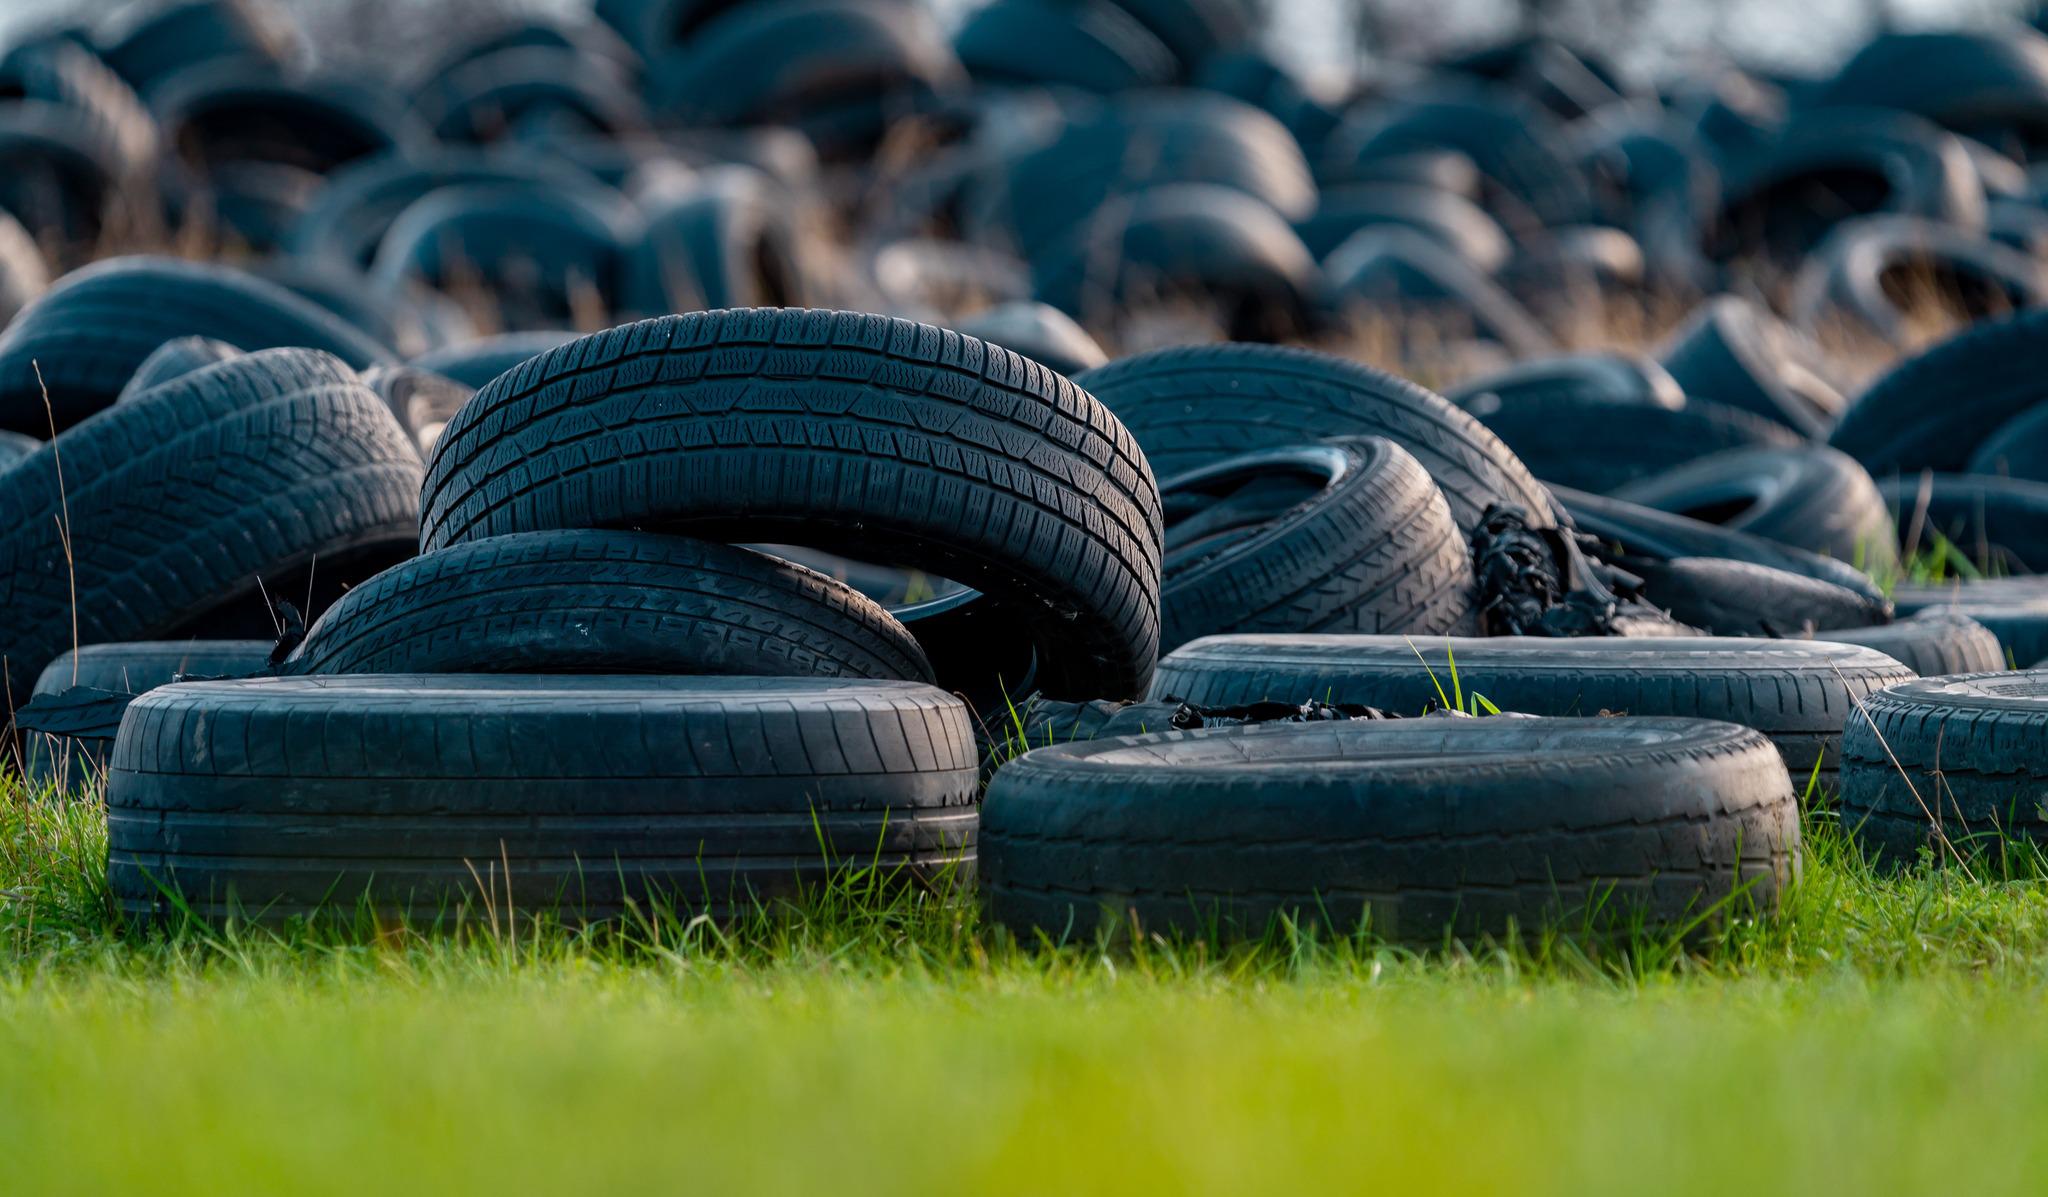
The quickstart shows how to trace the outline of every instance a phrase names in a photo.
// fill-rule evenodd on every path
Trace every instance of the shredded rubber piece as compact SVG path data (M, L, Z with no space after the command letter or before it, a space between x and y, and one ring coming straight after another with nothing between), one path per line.
M1524 508L1496 503L1485 510L1471 537L1475 584L1486 634L1567 637L1640 634L1649 626L1676 626L1667 614L1641 601L1641 578L1613 564L1597 560L1587 551L1598 543L1569 528L1534 528Z

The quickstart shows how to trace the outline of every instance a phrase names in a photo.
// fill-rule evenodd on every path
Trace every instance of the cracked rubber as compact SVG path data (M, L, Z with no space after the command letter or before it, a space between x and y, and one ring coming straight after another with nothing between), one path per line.
M512 534L445 548L401 563L350 591L321 617L283 666L286 673L541 673L805 676L931 681L931 668L911 634L879 605L842 583L808 569L750 550L681 537L608 529Z
M1471 532L1490 503L1516 504L1542 523L1552 509L1549 496L1511 451L1476 420L1434 393L1385 372L1324 353L1290 347L1226 344L1160 350L1115 361L1077 376L1075 382L1107 405L1134 435L1157 471L1169 477L1245 451L1299 445L1339 436L1383 436L1410 452L1439 484L1461 531Z
M1924 678L1896 685L1868 699L1845 735L1839 808L1842 823L1873 858L1893 864L1911 864L1924 848L1934 848L1936 859L1954 858L1942 841L1968 857L1986 845L1970 841L1984 839L1995 853L2001 837L2048 841L2048 670Z
M488 384L452 419L437 443L421 494L423 551L510 532L579 527L638 527L737 542L799 544L877 563L914 567L973 587L1006 612L1005 625L1038 647L1039 686L1059 699L1134 698L1142 693L1157 653L1161 520L1156 484L1136 441L1107 409L1063 377L1020 356L950 331L881 316L760 308L668 317L627 325L553 349Z
M1501 710L1544 716L1676 716L1723 720L1760 730L1778 745L1795 788L1803 792L1818 760L1822 788L1832 784L1841 732L1854 702L1889 684L1912 678L1911 670L1872 648L1823 642L1712 637L1547 639L1380 636L1251 635L1212 637L1185 646L1162 659L1150 697L1182 699L1202 706L1233 706L1259 701L1358 703L1402 715L1417 715L1443 698L1481 694Z
M365 905L427 921L469 907L599 918L654 901L721 917L760 901L815 888L842 867L876 867L891 884L971 876L976 825L977 753L962 703L919 683L799 679L375 675L200 682L159 689L134 701L115 744L108 787L109 889L129 914L162 919L177 910L169 889L198 917L355 916Z
M1024 939L1085 940L1106 924L1132 920L1131 932L1259 936L1284 918L1405 941L1613 923L1662 926L1708 916L1718 902L1737 912L1772 907L1798 870L1798 809L1784 770L1763 736L1732 724L1687 719L1376 721L1260 726L1133 736L1040 748L1005 767L991 783L983 811L980 868L989 917Z

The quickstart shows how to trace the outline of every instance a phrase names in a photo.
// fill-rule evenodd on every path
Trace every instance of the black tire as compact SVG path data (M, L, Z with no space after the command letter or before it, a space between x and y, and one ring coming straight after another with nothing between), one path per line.
M429 453L447 422L474 394L475 388L411 365L377 366L361 374L361 381L381 398L413 440L423 456Z
M1321 277L1315 263L1290 226L1266 205L1233 189L1200 183L1157 186L1124 200L1113 200L1032 261L1035 298L1067 312L1088 327L1110 326L1123 311L1150 303L1188 303L1211 312L1232 340L1274 342L1298 338L1309 333Z
M160 81L151 92L148 107L163 131L166 149L203 178L214 167L233 162L263 162L293 166L322 176L347 163L425 145L430 140L427 130L388 92L340 78L286 79L269 65L230 60L196 65Z
M2048 398L2048 379L2030 365L2048 344L2048 310L2037 310L1967 328L1893 367L1856 397L1829 436L1829 443L1861 461L1875 475L1922 470L1957 471L1964 469L1976 449L2002 425Z
M1370 324L1420 323L1434 342L1466 340L1493 341L1514 357L1531 357L1556 351L1552 337L1522 304L1474 266L1421 231L1394 225L1380 225L1364 228L1343 242L1325 260L1322 305L1338 315Z
M1470 553L1438 488L1420 464L1401 447L1381 438L1349 438L1287 449L1262 450L1218 462L1161 483L1161 497L1166 515L1161 650L1167 652L1197 637L1232 632L1470 633L1478 630Z
M1131 14L1164 42L1180 62L1186 74L1193 74L1218 52L1248 45L1257 39L1259 18L1255 6L1243 0L1115 0L1116 5Z
M101 240L129 184L128 165L106 132L81 111L38 100L0 104L0 210L12 215L41 242L54 245L66 261L86 257Z
M734 7L705 25L678 54L656 65L652 87L656 108L677 124L727 127L787 123L805 132L828 159L857 154L872 148L895 118L936 109L939 99L962 89L967 78L934 17L920 7L881 0L773 0Z
M930 666L913 637L878 605L839 582L791 563L740 548L680 537L626 531L570 530L496 536L439 550L399 564L353 589L321 617L283 666L286 673L538 673L802 676L932 681Z
M1755 254L1786 263L1801 260L1843 219L1880 213L1915 216L1977 232L1985 223L1985 203L1980 176L1959 138L1919 118L1897 111L1841 109L1809 111L1796 117L1764 149L1724 164L1722 194L1702 230L1702 249L1718 263Z
M701 172L679 194L638 197L647 220L637 240L623 249L619 307L631 313L654 315L744 307L802 307L817 297L817 271L791 198L766 176L748 167L727 166Z
M139 394L208 366L243 355L239 348L207 337L192 336L178 338L165 342L143 359L117 396L117 402L127 402Z
M1720 636L1798 637L1822 628L1839 628L1882 623L1887 616L1882 604L1874 604L1854 590L1808 576L1751 562L1703 557L1680 557L1667 560L1629 561L1624 566L1640 578L1643 598L1684 624Z
M1161 526L1156 484L1135 439L1090 395L1037 364L956 333L883 317L805 310L739 310L645 321L572 342L490 383L448 426L436 448L422 495L422 550L504 533L560 527L641 526L735 540L810 544L863 559L916 566L987 592L991 604L1016 607L1016 635L1039 646L1040 685L1050 697L1130 699L1142 691L1156 654ZM582 466L593 434L609 445L595 469ZM668 413L651 423L643 415L652 401Z
M953 326L958 332L1016 352L1070 378L1086 370L1106 364L1108 356L1099 344L1068 315L1048 305L1031 301L1017 301L990 308L955 322Z
M371 272L379 284L393 292L415 282L456 295L468 293L493 307L502 324L513 329L570 325L594 303L603 309L617 295L622 259L636 219L624 203L603 202L611 198L513 185L484 184L445 187L420 198L393 221L380 247Z
M160 81L196 64L218 59L260 62L283 68L301 54L302 37L286 12L273 0L185 0L147 11L103 47L102 58L139 93L148 94Z
M71 40L52 40L44 43L20 43L0 60L0 99L37 101L61 105L84 114L119 155L125 177L136 177L157 163L161 138L154 120L128 83L110 69L98 55Z
M233 359L176 379L61 436L0 476L0 603L9 614L0 647L16 695L67 647L115 641L246 636L274 630L265 595L330 597L395 560L410 556L420 474L418 454L383 404L340 360L312 350L276 350Z
M1159 350L1119 360L1077 376L1075 383L1102 401L1133 434L1156 470L1171 477L1246 451L1293 446L1341 436L1383 436L1414 455L1440 487L1461 530L1470 533L1489 504L1520 505L1539 525L1548 523L1550 497L1515 456L1481 424L1439 396L1401 378L1337 356L1296 348L1232 344Z
M982 821L981 878L989 919L1025 940L1086 941L1103 928L1191 936L1258 937L1287 919L1332 931L1424 943L1465 936L1666 926L1705 917L1724 901L1730 915L1771 908L1798 873L1798 808L1780 762L1761 735L1726 723L1675 719L1363 721L1151 734L1039 748L1000 770L989 788Z
M2048 270L2025 252L1997 244L1982 234L1911 217L1879 216L1844 222L1821 244L1795 277L1789 308L1790 317L1805 328L1862 336L1887 345L1909 343L1917 330L1935 318L1965 325L2040 305L2048 296Z
M172 682L177 676L248 677L266 668L274 642L262 640L198 641L200 640L95 644L60 656L38 676L29 705L17 712L17 725L22 731L22 775L31 785L65 791L84 790L102 781L121 719L132 696ZM51 706L54 719L39 709ZM45 722L57 725L48 731L41 727Z
M1752 302L1729 295L1707 301L1669 338L1658 359L1687 396L1733 407L1776 421L1811 438L1824 437L1847 405L1844 399L1823 377L1819 351L1810 341Z
M2023 671L1926 678L1895 685L1866 700L1844 738L1840 817L1866 852L1882 863L1913 864L1924 848L1932 848L1937 862L1987 849L1995 853L2007 837L2030 841L2048 840L2048 818L2043 815L2048 779L2044 777L2044 731L2048 731L2048 673Z
M48 265L34 239L17 219L0 211L0 328L4 328L21 311L46 290L49 284Z
M540 330L503 334L461 342L430 351L412 360L412 366L456 381L472 388L480 388L528 360L577 338L579 334L564 330Z
M1171 84L1182 68L1165 44L1127 11L1111 0L997 0L974 12L954 37L953 48L970 76L982 86L1022 85L1065 86L1102 94Z
M1760 537L1613 498L1556 487L1551 491L1581 532L1592 535L1601 543L1600 555L1622 560L1627 566L1641 560L1662 561L1685 557L1720 558L1751 563L1808 577L1850 590L1861 598L1869 616L1838 626L1885 621L1890 608L1882 589L1850 562L1825 557Z
M1467 155L1488 182L1481 201L1515 233L1534 232L1536 227L1583 223L1594 214L1590 188L1558 136L1556 120L1513 93L1480 85L1460 84L1430 88L1409 99L1361 106L1332 136L1322 174L1339 181L1357 177L1361 163L1421 151L1452 149Z
M1818 632L1815 639L1863 645L1885 653L1922 677L1999 671L2005 667L2005 657L1998 638L1986 626L1963 613L1944 613L1936 611L1900 620L1889 625Z
M1664 368L1649 358L1627 353L1600 352L1554 355L1518 364L1445 390L1447 399L1484 422L1497 412L1534 397L1559 396L1572 400L1633 404L1673 410L1686 406L1686 394Z
M36 438L19 433L7 432L0 432L0 473L41 449L44 442Z
M1870 475L1850 457L1823 445L1794 448L1737 449L1705 456L1614 490L1613 497L1757 536L1850 563L1870 572L1885 573L1897 569L1897 535L1890 506Z
M648 112L623 72L573 49L538 45L510 46L463 63L435 79L418 99L419 111L436 139L443 143L484 144L518 137L531 131L573 132L617 138L644 134L651 127Z
M1396 183L1356 183L1323 189L1314 213L1294 226L1315 258L1322 261L1358 230L1388 223L1428 235L1481 271L1491 274L1507 263L1513 250L1508 235L1484 209L1461 196L1433 187Z
M1818 761L1822 786L1831 786L1842 729L1855 703L1884 686L1912 677L1908 668L1872 648L1812 641L1711 637L1546 639L1517 637L1420 639L1403 636L1218 636L1192 643L1161 659L1150 696L1227 707L1259 701L1356 703L1410 716L1455 696L1453 684L1466 695L1482 695L1504 710L1535 715L1587 717L1609 713L1721 720L1757 729L1777 744L1796 789L1803 791Z
M287 238L286 248L298 257L334 260L360 269L369 267L393 221L414 202L441 188L468 185L529 185L544 189L589 191L598 187L580 168L536 154L454 147L438 150L421 158L403 155L387 155L354 163L336 173Z
M1764 449L1793 450L1804 442L1793 431L1751 413L1709 402L1688 402L1676 409L1637 403L1617 403L1550 392L1517 397L1481 419L1534 474L1551 484L1600 493L1616 492L1705 456L1735 450Z
M2043 590L2040 579L2030 577L1918 586L1902 585L1894 591L1899 612L1918 617L1937 615L1964 616L1981 624L1995 635L2001 650L1997 665L2004 668L2033 668L2048 660L2048 591Z
M875 867L893 883L961 879L972 870L977 780L975 746L960 702L919 684L822 679L379 676L193 683L159 690L133 703L116 744L108 788L109 886L130 915L355 918L362 906L428 920L466 906L600 918L669 903L721 917L820 886L841 869ZM212 733L220 725L239 728L231 743Z
M2048 484L2048 402L2027 408L1992 431L1973 452L1966 468L1969 474L2000 476Z
M2022 150L2048 143L2048 45L2036 31L2011 26L1992 32L1952 31L1908 33L1886 32L1865 43L1832 77L1819 85L1807 101L1813 106L1886 108L1910 112L1942 125Z
M2048 572L2048 483L1990 475L1938 474L1883 478L1878 484L1900 530L1902 547L1910 554L1939 534L1974 565L1990 574Z
M51 416L44 406L43 389L46 385L59 432L111 404L145 359L164 342L186 336L204 336L251 350L290 346L323 350L355 369L390 360L390 352L343 320L286 290L229 267L153 257L122 257L103 261L67 275L15 319L0 337L0 428L48 435Z

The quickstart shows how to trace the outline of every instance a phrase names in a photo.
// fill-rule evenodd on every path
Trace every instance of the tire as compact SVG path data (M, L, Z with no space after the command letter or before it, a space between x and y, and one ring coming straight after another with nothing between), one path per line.
M382 399L423 455L429 453L448 420L472 397L477 389L411 365L377 366L361 374L361 381Z
M97 55L74 41L56 40L42 43L20 43L0 60L0 96L60 105L80 113L98 130L102 141L112 147L123 165L123 177L138 177L158 162L161 140L157 125L132 88Z
M412 360L410 364L419 369L448 378L472 388L480 388L530 359L576 339L578 334L564 330L540 330L503 334L462 342L428 352Z
M1932 612L1882 626L1818 632L1815 639L1862 645L1883 652L1922 677L1999 671L2005 667L2005 658L1998 639L1986 626L1965 614Z
M650 116L622 70L570 48L527 45L504 48L459 65L429 83L418 103L437 142L483 144L516 138L530 130L567 131L621 139L649 132Z
M1847 405L1845 399L1823 378L1820 352L1808 339L1748 300L1725 295L1705 302L1668 341L1659 353L1659 361L1689 398L1706 400L1743 410L1784 425L1813 440L1826 436Z
M351 920L363 908L430 921L471 905L598 919L670 903L719 918L818 887L844 868L874 867L891 883L948 880L973 868L977 771L965 710L957 700L917 683L789 679L373 675L360 678L272 678L179 685L143 696L132 705L115 748L108 788L109 889L129 915L166 919L185 909L209 921L242 914L274 922L297 916ZM241 729L231 744L209 733L220 725Z
M401 153L430 143L428 131L391 93L338 78L295 81L284 78L270 65L230 60L196 65L160 80L150 93L148 107L163 131L165 145L203 177L218 165L235 162L265 162L292 166L323 176L347 163L387 153Z
M953 326L958 332L1016 352L1070 378L1086 370L1107 364L1108 358L1101 346L1068 315L1046 304L1029 301L1016 301L990 308L958 321Z
M1880 624L1886 617L1885 610L1856 591L1819 579L1750 562L1700 557L1680 557L1662 561L1628 561L1625 567L1641 578L1643 599L1667 611L1679 622L1719 636L1799 637L1820 629Z
M1591 535L1604 546L1600 554L1619 559L1628 567L1641 560L1662 561L1686 557L1717 558L1747 562L1819 580L1854 592L1862 600L1867 616L1838 626L1886 621L1891 609L1883 591L1868 576L1848 562L1825 557L1759 537L1616 499L1554 486L1552 493L1581 532Z
M1551 484L1600 493L1616 492L1709 455L1746 450L1794 451L1803 442L1796 433L1753 414L1709 402L1688 402L1676 409L1539 392L1504 403L1482 420L1534 473Z
M1969 474L2003 476L2038 483L2048 483L2048 404L2039 404L2026 409L1993 430L1972 453L1966 469Z
M1017 608L1014 634L1039 646L1041 689L1057 698L1137 697L1156 657L1161 524L1155 481L1136 442L1108 411L1067 380L1017 356L947 331L883 317L804 310L741 310L645 321L572 342L492 382L452 420L436 448L422 495L422 551L494 535L559 527L637 526L724 539L819 545L854 557L921 568L986 592L990 604ZM594 434L609 446L596 469L580 467ZM651 401L668 413L649 424L643 417Z
M744 307L801 307L815 298L817 268L790 198L763 174L746 167L720 167L697 174L679 195L638 197L647 219L638 239L623 250L619 305L626 311L653 315Z
M1770 909L1798 872L1798 809L1781 764L1758 733L1723 723L1673 719L1587 720L1372 721L1244 727L1133 736L1039 748L1005 767L991 783L983 815L980 866L988 918L1020 938L1086 942L1101 930L1216 938L1259 937L1285 921L1320 925L1331 933L1422 943L1462 937L1685 924L1735 896L1734 910Z
M1396 183L1355 183L1323 189L1313 214L1295 225L1296 231L1315 258L1322 261L1358 230L1389 224L1423 233L1482 272L1490 274L1505 266L1512 254L1512 243L1498 222L1473 202L1438 188Z
M1938 615L1965 616L1991 631L2000 645L1998 668L2031 668L2048 659L2048 597L2035 578L2008 578L1966 583L1921 586L1901 585L1895 592L1900 613L1921 617Z
M1321 278L1315 263L1287 223L1261 202L1226 187L1177 183L1155 187L1123 201L1112 201L1033 261L1034 297L1072 315L1086 327L1108 326L1127 309L1155 302L1187 302L1213 312L1231 340L1276 342L1308 335Z
M722 544L639 532L575 530L497 536L439 550L399 564L352 590L325 613L282 667L285 673L540 673L800 676L932 681L930 667L913 637L878 605L838 582L785 561Z
M1895 685L1867 700L1845 736L1840 804L1841 822L1876 861L1899 866L1914 863L1923 847L1933 848L1936 861L1988 847L1998 853L2005 837L2035 842L2048 837L2048 819L2043 819L2043 729L2048 726L2048 674L2030 671L1926 678Z
M981 86L1026 85L1071 87L1100 94L1171 85L1180 71L1180 64L1159 38L1112 0L1083 0L1075 4L1060 0L998 0L972 13L955 37L952 46L970 76Z
M652 89L656 108L675 123L692 126L794 125L810 137L823 156L836 159L872 149L893 118L935 108L939 99L962 89L967 77L933 17L918 7L875 0L773 0L769 3L736 6L705 25L678 54L656 65Z
M2027 365L2048 343L2048 309L1986 322L1961 331L1893 367L1856 397L1829 436L1829 443L1861 461L1873 474L1963 470L1977 448L2002 425L2048 398L2048 382Z
M143 359L117 396L116 402L127 402L142 393L211 365L242 356L242 351L232 345L205 337L178 337L165 342Z
M1541 401L1553 396L1566 400L1632 404L1669 410L1686 407L1686 395L1663 367L1648 358L1626 353L1599 352L1555 355L1521 363L1446 390L1443 394L1452 402L1484 422L1498 412L1530 399Z
M132 183L116 144L82 111L38 101L20 101L0 106L0 211L12 215L41 243L52 244L67 260L87 257L107 232L109 219Z
M1793 282L1790 314L1803 328L1859 334L1886 344L1907 344L1930 317L1968 324L2040 305L2048 296L2048 269L2024 252L1996 244L1984 235L1909 217L1867 217L1841 224L1806 262Z
M185 0L149 11L103 47L101 53L106 63L138 92L146 96L162 80L196 64L214 60L236 60L265 63L282 69L302 54L302 37L287 13L273 0Z
M1866 42L1807 102L1815 107L1871 107L1905 111L1947 127L1998 143L2030 148L2048 143L2048 42L2031 30L2008 28L1993 34L1964 32L1885 33Z
M1115 0L1116 5L1129 13L1165 43L1182 65L1183 74L1193 75L1216 53L1249 44L1257 40L1257 9L1243 0Z
M1967 150L1956 136L1909 114L1894 111L1843 109L1810 111L1797 116L1763 150L1724 165L1720 201L1702 231L1702 248L1711 260L1723 263L1757 255L1781 262L1797 262L1813 252L1835 225L1845 218L1882 213L1916 217L1980 233L1987 218L1981 180Z
M44 442L35 438L18 433L0 432L0 472L3 472L40 449Z
M1289 449L1262 450L1217 462L1161 484L1166 517L1161 649L1167 652L1197 637L1233 632L1472 633L1478 629L1470 553L1439 490L1419 463L1402 448L1382 438L1349 438Z
M1821 445L1812 447L1739 449L1712 454L1614 490L1613 497L1761 537L1855 565L1868 572L1896 571L1898 535L1888 503L1869 473L1845 454Z
M1909 554L1938 532L1972 563L1990 574L2048 572L2048 483L1983 475L1934 474L1881 479L1878 485L1900 529L1902 544Z
M644 66L641 55L617 36L606 23L539 14L487 18L479 29L463 31L454 44L415 77L417 90L423 91L441 83L465 67L512 50L537 49L573 52L589 69L608 70L628 81Z
M1416 230L1389 225L1364 228L1343 242L1325 261L1322 305L1333 313L1369 324L1421 323L1436 341L1470 339L1493 342L1515 357L1530 357L1556 352L1556 343L1521 303L1467 261L1442 247L1436 240Z
M0 604L9 614L0 642L6 673L21 688L68 647L116 641L246 636L274 630L265 595L328 597L410 553L420 474L419 456L382 403L335 357L310 350L275 350L226 361L174 380L59 437L0 476Z
M143 361L164 342L187 336L209 337L251 351L287 345L327 351L356 369L390 360L390 352L344 321L283 289L229 267L144 256L108 259L69 274L21 313L0 337L0 428L48 435L52 422L42 397L46 384L59 432L112 403Z
M172 682L177 676L244 677L267 668L272 641L187 641L97 644L63 654L37 677L29 705L18 712L17 725L22 731L22 775L32 786L53 788L59 792L83 790L103 781L118 727L132 696ZM57 718L49 721L37 708L55 705ZM43 730L37 725L46 721L61 724L62 730Z
M390 154L354 163L336 173L287 238L286 248L297 257L329 260L364 269L370 266L393 221L414 202L441 188L485 184L528 185L543 189L588 191L598 187L581 169L537 154L456 147L437 150L421 158Z
M1596 224L1583 224L1548 229L1543 237L1523 242L1509 262L1497 272L1496 279L1508 294L1533 312L1549 313L1552 326L1568 332L1574 326L1573 306L1643 296L1651 280L1643 246L1628 231Z
M1332 437L1383 436L1415 456L1441 488L1459 528L1468 535L1490 504L1520 505L1539 524L1547 523L1551 499L1516 457L1482 425L1439 396L1398 377L1336 356L1299 348L1228 344L1160 350L1125 358L1077 376L1076 384L1103 402L1132 433L1157 471L1172 477L1242 452L1300 445Z
M380 286L395 293L412 282L453 293L475 291L477 300L493 306L501 322L510 329L572 325L590 301L603 305L616 296L627 241L634 235L633 216L625 205L593 202L583 194L488 184L441 188L416 201L394 220L378 251L371 274Z
M1504 710L1540 716L1675 716L1726 721L1760 730L1778 746L1796 789L1802 792L1819 761L1821 785L1831 787L1841 732L1854 704L1880 688L1912 677L1909 669L1874 649L1825 642L1711 637L1550 639L1511 637L1420 639L1403 636L1267 636L1216 637L1192 643L1161 659L1150 697L1179 699L1205 706L1234 706L1258 701L1360 703L1404 715L1417 714L1453 694L1452 678L1465 695L1481 694Z
M0 328L4 328L21 311L45 291L49 284L48 267L39 247L19 221L4 212L0 212Z

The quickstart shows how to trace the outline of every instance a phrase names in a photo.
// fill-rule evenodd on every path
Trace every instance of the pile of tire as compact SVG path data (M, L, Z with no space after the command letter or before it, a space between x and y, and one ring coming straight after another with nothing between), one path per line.
M1245 0L985 0L950 24L894 0L599 0L592 14L482 20L343 73L278 0L162 0L102 22L33 28L0 54L0 662L20 768L52 795L106 779L112 892L138 916L437 915L476 904L597 919L672 906L722 916L866 870L934 888L979 881L991 920L1023 937L1074 938L1123 921L1179 933L1252 933L1283 919L1421 940L1575 923L1688 928L1770 907L1797 874L1802 800L1838 793L1901 853L1910 829L1862 737L1891 702L1976 703L2048 656L2048 454L2041 269L2048 45L2036 31L1875 37L1829 78L1791 90L1741 72L1643 90L1594 55L1535 38L1419 65L1398 84L1329 92L1255 46L1267 17ZM1582 351L1589 316L1672 309L1684 318L1620 348ZM1044 746L1061 718L1118 732Z

